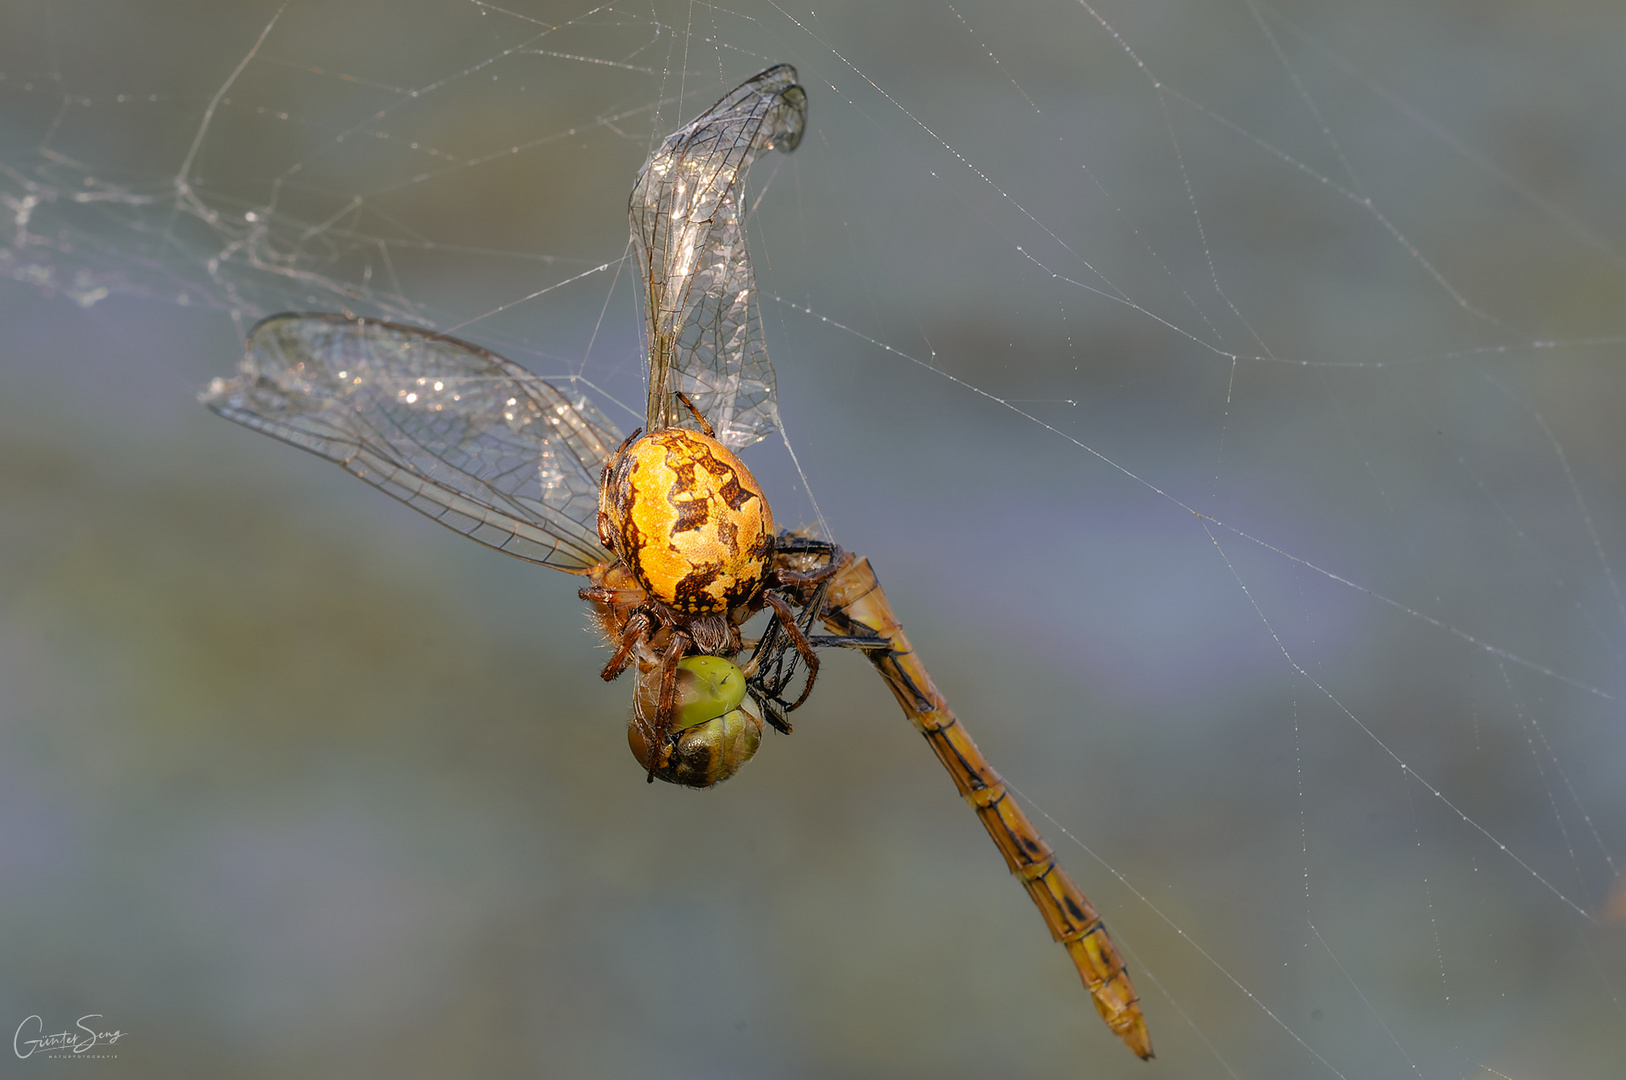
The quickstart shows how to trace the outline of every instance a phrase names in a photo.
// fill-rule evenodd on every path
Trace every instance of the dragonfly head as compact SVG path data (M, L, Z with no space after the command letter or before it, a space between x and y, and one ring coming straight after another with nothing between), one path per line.
M763 727L762 722L746 705L746 680L740 668L725 658L713 656L690 656L678 661L671 733L663 746L653 746L653 729L647 718L654 716L658 707L660 670L657 666L640 679L628 728L629 747L641 765L662 780L688 787L708 788L733 775L759 748Z

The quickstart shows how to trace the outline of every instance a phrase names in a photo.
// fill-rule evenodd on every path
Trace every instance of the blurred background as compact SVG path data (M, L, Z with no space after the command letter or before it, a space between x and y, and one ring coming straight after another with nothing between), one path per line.
M1626 265L1625 13L1618 4L1234 2L694 4L346 0L341 3L3 2L0 23L0 1027L37 1014L50 1032L93 1012L127 1035L94 1066L116 1076L1027 1077L1608 1077L1626 1056L1626 601ZM1115 1040L948 779L861 659L831 656L792 737L772 736L742 775L708 794L651 785L623 747L630 684L607 684L574 578L484 551L326 465L211 416L194 395L234 367L252 320L277 310L353 310L455 331L546 375L582 375L624 431L640 423L642 335L626 254L626 195L651 145L760 68L795 63L811 103L802 147L757 165L751 242L789 442L747 452L785 526L816 522L871 560L928 666L1127 951L1159 1057L1142 1065ZM34 1056L18 1076L68 1068Z

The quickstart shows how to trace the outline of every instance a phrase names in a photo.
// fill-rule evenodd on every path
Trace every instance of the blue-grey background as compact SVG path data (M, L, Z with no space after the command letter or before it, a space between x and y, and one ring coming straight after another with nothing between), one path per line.
M292 2L209 112L277 9L274 3L0 3L0 996L0 1030L38 1013L55 1030L90 1012L129 1034L100 1062L6 1061L5 1075L497 1077L1612 1076L1626 1057L1626 687L1623 199L1626 14L1609 2L1429 4L1201 2L817 4ZM870 557L922 655L1127 949L1160 1056L1144 1066L1117 1044L942 771L862 661L832 656L811 702L735 781L705 795L648 785L623 745L628 686L606 685L573 578L482 551L325 465L210 416L194 394L233 367L247 322L279 308L355 308L457 329L544 374L583 374L616 400L640 401L640 319L625 271L625 196L652 142L764 65L795 62L812 103L802 148L758 165L752 244L789 439L835 538ZM786 526L815 517L782 446L749 452Z

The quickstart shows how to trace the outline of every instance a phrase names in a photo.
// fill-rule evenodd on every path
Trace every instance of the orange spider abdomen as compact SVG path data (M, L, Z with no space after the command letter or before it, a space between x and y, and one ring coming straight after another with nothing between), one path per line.
M680 612L691 615L721 614L750 600L760 588L772 561L774 527L771 510L756 481L742 462L719 441L694 431L672 428L649 433L625 447L607 467L600 495L600 537L621 559L653 597Z

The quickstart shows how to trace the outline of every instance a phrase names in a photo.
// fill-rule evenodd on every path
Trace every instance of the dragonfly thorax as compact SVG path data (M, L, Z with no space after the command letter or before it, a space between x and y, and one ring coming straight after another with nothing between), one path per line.
M759 592L772 564L774 528L771 510L757 482L736 455L715 439L694 431L669 427L643 436L624 446L606 465L600 492L599 534L602 541L629 569L652 598L687 616L721 615L750 602Z

